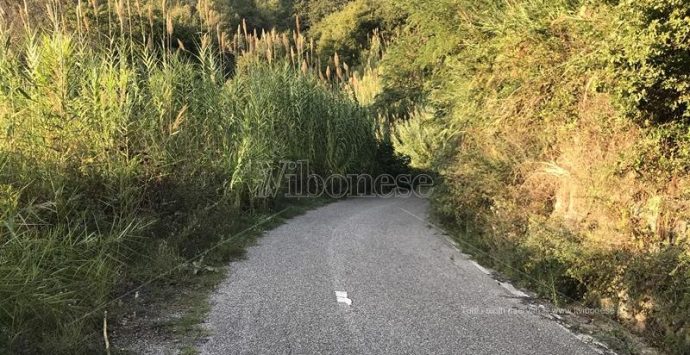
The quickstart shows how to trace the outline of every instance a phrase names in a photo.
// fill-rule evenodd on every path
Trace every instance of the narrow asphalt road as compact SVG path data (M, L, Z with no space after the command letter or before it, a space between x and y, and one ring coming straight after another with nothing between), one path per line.
M229 276L212 296L212 309L207 320L210 336L200 349L202 354L594 354L594 350L553 321L531 312L521 299L502 286L455 249L426 222L427 202L419 198L351 199L331 204L295 218L268 233L249 251L246 260L232 264Z

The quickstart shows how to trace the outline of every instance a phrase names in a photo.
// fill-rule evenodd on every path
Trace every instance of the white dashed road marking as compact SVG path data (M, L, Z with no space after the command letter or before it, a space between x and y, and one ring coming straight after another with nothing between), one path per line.
M338 304L339 303L343 303L349 306L352 304L352 300L349 298L348 297L347 292L343 291L335 291L336 296Z

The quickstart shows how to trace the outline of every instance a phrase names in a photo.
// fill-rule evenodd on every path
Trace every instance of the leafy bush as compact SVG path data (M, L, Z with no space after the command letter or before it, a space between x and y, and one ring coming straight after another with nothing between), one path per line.
M442 185L436 192L433 205L438 216L481 250L476 256L558 302L577 302L616 309L618 319L671 351L683 353L690 343L690 326L676 315L690 313L684 295L690 282L687 272L689 179L687 102L688 94L688 3L683 1L553 1L531 0L508 2L451 0L402 2L409 14L407 24L382 59L384 78L382 100L393 106L423 106L428 114L414 116L399 125L399 150L412 156L414 164L431 167L440 173Z
M687 39L690 35L690 3L680 0L651 0L635 1L623 0L616 8L616 29L611 35L611 59L616 75L621 76L616 89L621 95L625 112L641 121L648 120L654 123L683 122L687 124L690 119L688 107L690 99L690 44Z
M384 31L391 30L400 20L404 15L393 2L385 1L379 2L371 0L356 0L345 5L342 10L333 13L325 17L319 22L312 25L309 32L317 41L317 50L321 58L327 60L337 52L344 62L352 66L360 64L360 53L367 48L371 34L376 30Z

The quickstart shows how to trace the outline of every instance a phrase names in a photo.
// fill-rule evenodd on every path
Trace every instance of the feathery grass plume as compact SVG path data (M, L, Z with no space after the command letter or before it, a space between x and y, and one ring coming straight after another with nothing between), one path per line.
M135 0L135 6L137 11L137 15L141 18L145 17L144 16L143 9L141 2L141 0Z
M149 29L151 36L154 32L154 11L153 6L150 2L147 6L147 17L149 25Z
M115 5L115 12L117 16L120 27L120 35L124 37L125 31L125 7L124 0L116 0Z
M281 38L281 42L283 46L285 53L287 53L292 50L291 46L287 33L282 33Z
M168 265L196 254L219 241L246 212L272 203L261 195L266 169L273 169L276 161L305 159L313 163L314 174L366 172L374 167L377 145L374 119L351 96L319 81L321 67L310 68L306 57L297 62L294 44L286 45L279 34L249 35L237 36L237 68L228 79L222 62L224 38L213 44L214 33L204 33L195 58L168 46L153 50L155 20L164 20L167 40L173 39L172 13L162 1L163 14L157 14L148 2L149 39L145 43L118 41L115 35L124 22L122 1L105 10L93 0L94 18L119 15L108 23L109 41L89 42L65 29L54 12L52 29L32 32L13 47L0 46L0 86L8 90L0 90L0 130L7 134L0 142L0 226L0 240L7 241L0 256L0 346L8 345L10 354L16 350L66 353L103 351L101 341L88 342L103 331L102 311L125 283L151 280L141 263ZM11 35L0 25L0 44ZM225 252L229 255L240 247L234 245ZM217 223L219 216L230 222Z
M296 15L295 18L295 29L298 37L299 36L301 35L301 23L299 15Z
M225 43L224 38L225 34L221 29L221 28L220 24L217 24L215 28L216 37L217 43L221 52L225 51Z
M341 67L340 59L337 52L336 52L333 59L334 61L334 65L336 72L336 77L339 79L337 80L343 81L343 73Z
M77 35L78 37L82 37L82 33L84 32L84 27L83 29L84 24L83 17L83 11L82 4L81 0L77 1L76 9ZM1 12L0 15L2 15Z
M168 36L172 37L172 36L174 32L174 24L173 19L171 14L167 14L166 19L166 32Z

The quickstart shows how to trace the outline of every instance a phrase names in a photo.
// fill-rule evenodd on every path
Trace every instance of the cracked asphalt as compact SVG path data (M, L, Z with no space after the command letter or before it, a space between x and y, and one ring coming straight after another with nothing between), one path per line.
M246 260L231 264L228 277L214 293L206 325L211 334L199 348L201 354L596 354L595 350L554 321L529 311L525 301L482 271L426 222L428 202L418 198L364 198L344 200L322 207L295 218L267 233L248 252ZM346 292L351 305L336 297L336 292Z

